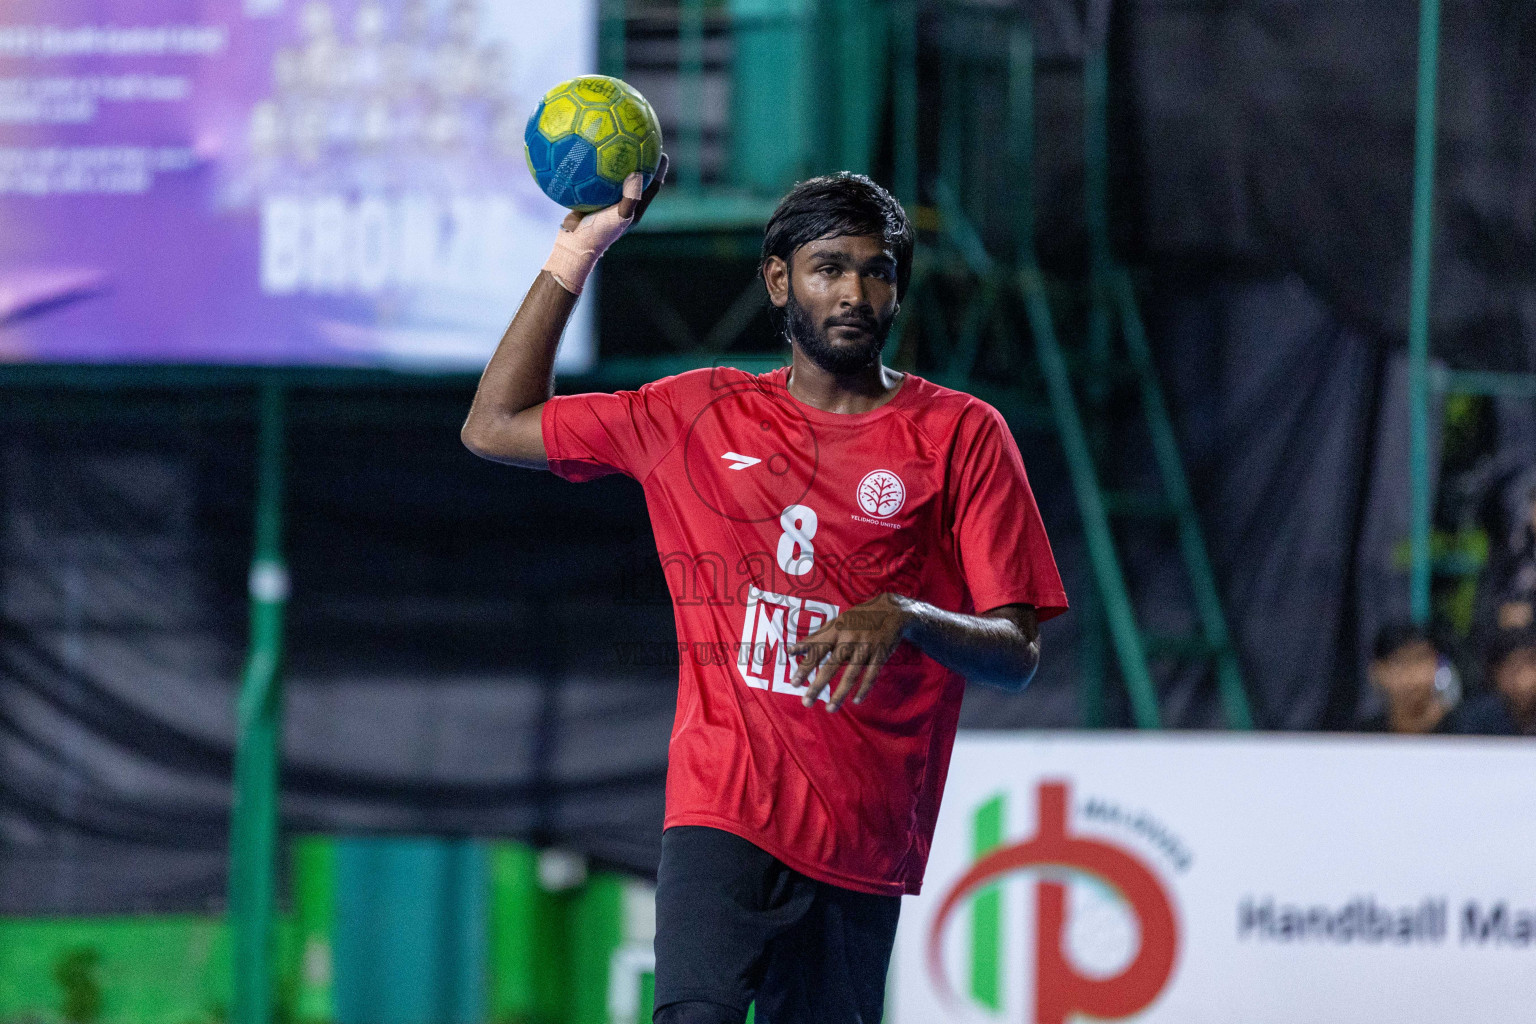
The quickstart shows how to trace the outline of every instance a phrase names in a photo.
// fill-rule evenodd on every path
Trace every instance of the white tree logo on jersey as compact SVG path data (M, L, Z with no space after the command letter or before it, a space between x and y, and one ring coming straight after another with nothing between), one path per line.
M858 485L857 494L859 503L866 513L877 518L886 518L896 513L902 507L905 497L905 487L901 480L894 472L884 469L877 469L865 475Z
M838 606L822 601L764 591L753 585L749 589L737 666L745 683L750 687L802 696L809 687L791 685L792 666L786 647L807 636L838 615ZM823 700L828 700L832 687L826 687L819 696Z

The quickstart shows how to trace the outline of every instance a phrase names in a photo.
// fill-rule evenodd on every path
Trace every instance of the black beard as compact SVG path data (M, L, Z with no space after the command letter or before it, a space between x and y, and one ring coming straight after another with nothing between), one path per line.
M864 343L833 346L826 324L817 325L806 309L797 302L791 283L786 308L786 329L789 337L809 359L825 371L838 377L854 373L877 361L892 326L894 315L883 320L876 320L874 329Z

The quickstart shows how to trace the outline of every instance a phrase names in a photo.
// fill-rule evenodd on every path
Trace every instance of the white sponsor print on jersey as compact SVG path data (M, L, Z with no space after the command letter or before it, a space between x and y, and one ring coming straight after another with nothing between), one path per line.
M761 459L729 451L720 457L733 463L729 468L736 471L742 470L756 464L760 463Z
M904 503L905 489L903 482L894 472L886 469L876 469L864 475L857 488L857 500L866 513L879 519L885 519L899 511Z
M808 636L839 614L839 607L823 601L763 591L754 585L749 588L737 665L740 674L747 686L802 697L809 685L796 686L790 683L794 667L785 648L802 637ZM832 687L826 687L818 697L828 701Z

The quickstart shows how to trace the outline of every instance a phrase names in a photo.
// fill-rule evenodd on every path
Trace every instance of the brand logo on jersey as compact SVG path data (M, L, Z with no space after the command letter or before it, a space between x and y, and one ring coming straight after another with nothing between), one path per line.
M884 469L877 469L865 475L858 485L857 498L862 509L871 516L882 519L887 518L901 509L905 498L905 488L903 482L894 472Z
M819 600L764 591L752 584L749 589L737 666L743 681L750 687L801 696L809 689L808 685L796 686L790 682L793 667L787 651L787 646L811 634L839 614L839 606ZM828 699L832 688L827 686L819 695L822 700Z
M720 457L732 463L729 469L739 471L761 462L759 458L743 455L732 451L724 454Z

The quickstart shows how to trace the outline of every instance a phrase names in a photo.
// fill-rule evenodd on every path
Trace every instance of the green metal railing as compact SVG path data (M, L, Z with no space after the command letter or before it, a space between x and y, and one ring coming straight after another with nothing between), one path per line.
M1409 333L1410 450L1410 540L1411 550L1410 597L1414 621L1426 624L1431 614L1431 483L1429 441L1429 325L1432 252L1439 38L1440 32L1440 0L1421 0L1420 15L1412 243L1412 260Z
M939 353L941 383L975 390L971 376L986 319L1007 315L1007 296L1016 296L1024 308L1054 431L1061 437L1096 586L1076 596L1081 635L1080 701L1086 725L1103 725L1106 706L1104 648L1113 649L1137 727L1158 729L1162 720L1149 662L1155 651L1210 661L1228 723L1234 728L1252 728L1254 722L1233 643L1129 273L1115 261L1110 243L1108 196L1108 60L1104 44L1107 10L1099 7L1098 43L1090 47L1083 63L1084 96L1085 216L1091 253L1083 343L1072 352L1063 343L1047 280L1036 255L1033 183L1029 174L1018 175L1013 203L1015 268L1006 272L989 253L948 175L965 175L964 139L955 107L969 95L977 70L950 66L970 58L970 36L960 31L939 75L948 90L942 115L951 135L941 144L940 175L933 188L945 243L977 281L974 293L953 318L960 324L950 336L943 317L927 318L932 334L947 339L948 352ZM1114 518L1128 513L1168 519L1174 527L1193 595L1197 637L1150 637L1140 629L1117 548ZM1134 381L1163 494L1145 495L1107 491L1098 469L1109 445L1109 380L1127 370ZM1015 167L1032 167L1034 131L1033 31L1027 18L1014 17L999 30L989 23L984 33L1006 37L1009 152ZM1125 358L1115 365L1116 338L1123 340ZM997 18L996 12L970 12L970 18Z
M1440 0L1421 0L1417 81L1408 352L1409 421L1409 590L1411 615L1416 622L1427 623L1433 615L1432 586L1437 566L1433 544L1432 520L1435 477L1430 441L1431 398L1458 394L1515 398L1536 398L1536 374L1487 371L1455 371L1431 364L1432 257L1433 253L1439 61L1441 22Z
M1219 691L1228 722L1234 729L1253 729L1254 723L1234 645L1226 621L1209 556L1169 414L1161 390L1130 276L1123 268L1113 269L1110 285L1119 312L1128 352L1137 374L1149 437L1167 498L1173 507L1179 547L1189 574L1202 637L1208 652L1214 656Z

